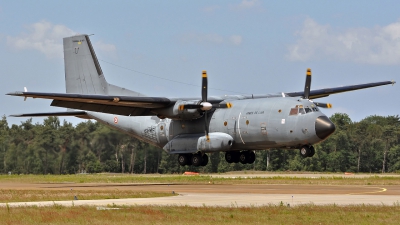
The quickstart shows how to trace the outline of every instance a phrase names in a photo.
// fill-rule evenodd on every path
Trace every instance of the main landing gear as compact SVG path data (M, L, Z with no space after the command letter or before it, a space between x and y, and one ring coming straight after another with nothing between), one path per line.
M181 166L190 165L197 166L195 167L202 166L206 166L208 163L209 159L207 155L208 154L195 153L197 154L179 154L178 159L178 161Z
M254 163L256 156L255 158L255 153L252 151L229 151L225 153L225 160L229 163L235 163L250 164ZM197 167L200 166L205 166L208 164L209 158L207 154L195 153L197 154L179 154L178 157L178 161L181 166L192 165Z
M252 151L240 151L242 152L234 151L229 151L225 153L225 160L229 163L239 163L239 162L243 164L250 164L254 163L255 159L255 153Z
M315 154L315 150L313 146L311 145L309 146L304 146L300 148L300 155L304 158L309 157L311 157Z

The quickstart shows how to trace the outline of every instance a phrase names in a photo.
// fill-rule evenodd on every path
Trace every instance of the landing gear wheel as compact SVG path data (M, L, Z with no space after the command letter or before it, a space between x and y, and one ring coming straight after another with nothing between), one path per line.
M201 166L206 166L208 164L209 158L207 154L204 154L202 157L202 161Z
M178 159L178 161L181 166L190 165L191 165L191 160L190 155L186 154L179 154Z
M192 165L197 167L201 165L203 160L203 156L200 154L193 154L192 158L191 162L192 160Z
M244 164L248 163L250 157L248 151L242 151L241 153L240 151L239 159L242 164Z
M310 155L311 151L309 147L307 146L303 146L300 150L300 155L304 158L308 157Z
M249 151L249 157L247 163L249 164L253 164L255 161L255 157L256 159L255 153L253 151Z
M315 148L312 146L310 146L310 155L309 153L308 157L313 157L315 153Z
M229 152L229 151L225 153L225 160L229 163L233 163L234 161L234 156L233 152Z
M234 164L235 163L239 163L240 161L240 152L235 151L234 153L233 151L233 157L234 155L233 159Z

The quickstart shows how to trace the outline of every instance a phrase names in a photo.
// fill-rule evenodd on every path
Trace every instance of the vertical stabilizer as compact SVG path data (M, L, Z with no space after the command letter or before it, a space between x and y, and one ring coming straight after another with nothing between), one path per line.
M107 83L88 35L77 35L75 36L63 38L65 71L66 93L89 94L108 95L141 96L145 96L143 94Z
M76 36L68 37L63 39L65 71L66 89L66 93L98 94L104 95L108 94L107 86L108 86L90 40L88 35L78 35Z

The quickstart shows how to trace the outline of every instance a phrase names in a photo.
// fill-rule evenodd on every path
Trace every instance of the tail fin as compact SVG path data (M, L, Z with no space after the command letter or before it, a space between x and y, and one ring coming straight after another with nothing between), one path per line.
M63 39L65 71L66 93L92 94L105 95L114 95L137 96L145 96L139 93L107 83L88 35L83 34L65 38Z
M65 74L66 86L66 93L98 94L104 95L108 94L107 87L108 86L93 48L88 35L79 35L75 36L69 37L63 39L64 51Z

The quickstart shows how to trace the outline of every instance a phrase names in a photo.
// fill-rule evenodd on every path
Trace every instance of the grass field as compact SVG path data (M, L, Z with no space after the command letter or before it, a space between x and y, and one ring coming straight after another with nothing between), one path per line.
M281 205L272 205L265 207L237 207L233 205L229 207L204 207L174 206L118 206L114 205L109 208L98 208L90 206L82 206L66 207L55 204L50 207L6 207L0 208L0 224L351 224L398 224L400 219L400 205L386 206L367 205L339 206L332 205L326 206L307 205L292 207ZM217 174L196 176L170 175L143 175L99 174L73 175L0 175L0 182L9 183L23 183L27 184L40 183L142 183L208 184L212 183L217 184L299 184L344 185L400 185L400 178L397 174L389 175L342 176L337 174L316 174L308 177L294 176L284 173L274 173L270 176L264 177L254 174L247 176L245 172L238 174L229 174L225 177L217 177ZM30 190L26 188L22 190L0 189L0 202L72 200L76 195L79 200L92 199L102 199L135 198L172 196L172 193L156 192L135 192L127 190L80 190L76 193L72 190Z
M209 183L218 184L297 184L352 185L400 185L400 178L397 174L381 176L379 175L368 175L360 177L354 176L338 176L338 174L315 174L315 176L311 177L288 176L284 173L275 173L272 175L267 177L263 177L255 175L246 177L246 174L235 175L224 177L216 177L216 175L184 176L186 175L141 175L119 174L107 174L63 175L0 175L0 182L36 183L115 183L142 183L146 184L151 183L163 183L186 184L205 184Z
M64 207L57 205L50 207L30 207L4 208L0 209L0 224L192 224L200 224L204 225L209 224L253 224L398 224L400 217L400 206L369 206L363 205L339 207L334 205L324 206L305 205L297 207L276 206L258 207L246 207L238 208L233 206L228 208L214 207L199 207L177 206L162 207L160 206L136 206L132 207L114 206L114 209L84 206Z

